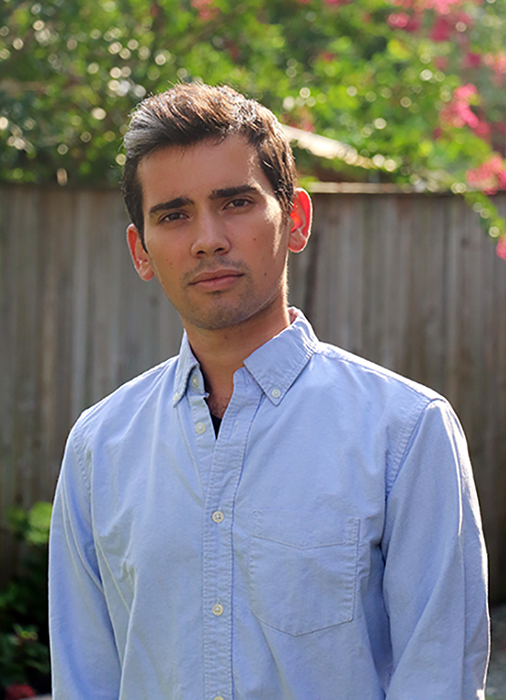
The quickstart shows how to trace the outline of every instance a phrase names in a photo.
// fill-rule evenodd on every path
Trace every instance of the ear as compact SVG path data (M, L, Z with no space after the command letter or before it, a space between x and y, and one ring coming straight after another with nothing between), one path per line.
M297 188L295 192L292 210L290 215L292 222L292 226L289 237L288 249L294 253L299 253L305 248L311 232L312 216L312 203L309 195L303 188Z
M154 274L150 258L142 243L142 239L138 230L134 224L130 224L127 229L127 242L133 262L138 274L144 281L148 281L152 279Z

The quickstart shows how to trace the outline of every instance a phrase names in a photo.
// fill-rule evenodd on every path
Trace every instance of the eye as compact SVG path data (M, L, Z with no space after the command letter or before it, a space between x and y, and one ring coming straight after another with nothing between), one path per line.
M227 203L225 208L228 209L239 209L247 207L247 206L252 204L251 200L250 199L242 198L235 198Z
M172 222L178 221L183 219L185 216L183 212L177 211L172 211L167 213L160 217L159 222L159 223Z

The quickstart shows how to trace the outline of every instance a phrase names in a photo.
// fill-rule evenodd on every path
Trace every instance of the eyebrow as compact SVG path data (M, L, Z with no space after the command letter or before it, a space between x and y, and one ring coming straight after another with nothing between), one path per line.
M235 186L213 190L211 193L210 198L212 200L220 199L224 199L229 197L247 193L254 194L258 194L260 190L257 186L250 185L244 184L246 185Z
M212 191L209 197L210 200L224 199L230 197L242 194L250 193L251 194L258 194L260 190L255 186L244 184L246 185L235 186L224 188L216 189ZM183 207L194 203L191 198L184 196L180 196L166 202L159 203L150 208L148 215L152 216L162 211L166 211Z
M181 196L173 199L166 202L159 203L150 208L148 213L150 217L161 211L165 211L182 207L194 203L189 197Z

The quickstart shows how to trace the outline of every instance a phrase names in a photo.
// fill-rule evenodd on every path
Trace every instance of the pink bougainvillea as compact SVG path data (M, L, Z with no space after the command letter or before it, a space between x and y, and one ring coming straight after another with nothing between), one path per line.
M456 89L453 94L453 100L442 110L441 115L442 119L453 126L461 128L467 125L474 129L479 126L480 121L476 114L472 111L470 105L473 100L474 96L478 94L476 86L470 83Z
M219 8L215 6L213 0L191 0L191 6L198 10L199 18L203 21L209 21L215 18L219 13Z
M506 74L506 53L502 52L498 54L487 53L484 58L484 63L488 66L497 74L502 75Z
M440 15L449 15L453 9L462 5L466 0L393 0L393 4L401 7L414 9L419 12L431 9ZM475 4L481 4L482 0L474 0Z
M456 34L458 25L463 25L467 28L471 27L473 23L473 19L465 12L455 12L451 13L439 13L434 22L430 31L429 36L433 41L440 42L449 41L452 37L452 35Z
M490 138L492 131L491 126L486 122L479 120L477 125L473 129L474 133L482 138L486 140Z
M397 13L393 13L388 16L387 21L391 28L405 28L407 24L408 24L410 20L410 16L405 12L399 12Z
M425 4L427 9L434 9L438 14L445 15L449 15L452 10L457 6L461 5L463 0L428 0Z
M467 52L464 58L463 64L464 68L468 69L479 68L481 64L482 58L481 53L471 52Z
M429 37L434 41L439 42L444 42L449 40L453 31L453 27L447 19L443 17L437 17L430 31Z
M497 245L496 250L497 255L501 258L506 261L506 235L503 235L500 239Z
M432 9L436 15L429 33L429 39L438 42L444 42L449 41L455 33L462 32L462 24L466 29L474 23L470 15L458 8L464 0L393 0L393 4L404 9L400 12L394 12L387 17L387 22L392 29L400 29L407 31L415 32L421 29L424 12Z
M502 190L506 189L506 162L499 154L494 154L490 159L478 167L467 171L466 176L468 183L474 187L479 188L487 194L495 194L498 190Z
M391 28L396 29L402 29L409 32L416 32L420 26L420 22L416 16L413 17L405 12L401 12L397 13L393 13L387 17L387 22Z

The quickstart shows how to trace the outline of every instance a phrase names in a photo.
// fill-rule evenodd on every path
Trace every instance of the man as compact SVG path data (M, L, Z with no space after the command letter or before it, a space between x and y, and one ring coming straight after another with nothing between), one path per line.
M437 394L337 348L319 342L301 312L287 307L286 254L303 250L310 232L311 202L306 192L296 188L293 157L278 122L268 110L231 90L195 84L177 87L144 101L134 113L127 136L123 189L132 224L128 227L128 242L134 265L143 280L157 279L181 316L185 330L180 354L128 383L82 415L70 435L56 496L51 541L50 591L54 700L281 700L469 700L482 697L488 650L485 555L478 508L464 436L448 403Z

